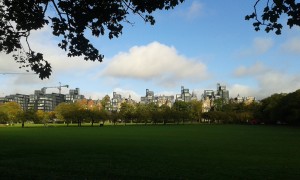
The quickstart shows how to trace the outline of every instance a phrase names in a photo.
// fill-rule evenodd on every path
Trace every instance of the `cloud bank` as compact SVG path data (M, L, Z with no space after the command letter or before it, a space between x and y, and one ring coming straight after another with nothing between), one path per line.
M274 45L274 41L270 38L264 38L256 37L258 38L254 38L252 43L251 47L250 47L246 49L241 50L238 54L238 55L243 57L246 56L261 55L269 51Z
M125 78L141 80L148 81L153 81L157 84L164 86L176 86L180 80L184 80L192 82L198 82L207 78L208 76L206 65L195 59L191 59L178 54L177 50L173 47L168 46L157 42L153 42L145 46L136 46L131 48L128 52L124 52L120 53L111 59L109 63L103 71L102 75L105 76L117 78Z
M285 52L289 53L300 54L300 37L296 37L291 39L290 39L285 42L282 46L282 48Z
M190 7L189 7L187 12L186 15L187 19L193 19L201 15L203 10L203 4L197 1L193 1L193 2Z
M234 73L235 77L242 78L247 78L254 79L257 84L257 87L254 87L238 85L233 86L233 91L238 90L247 94L251 94L259 99L267 97L275 93L287 93L292 92L300 88L300 73L296 74L288 73L283 70L279 70L270 68L271 67L266 67L262 62L258 62L254 64L249 66L242 66L237 68Z

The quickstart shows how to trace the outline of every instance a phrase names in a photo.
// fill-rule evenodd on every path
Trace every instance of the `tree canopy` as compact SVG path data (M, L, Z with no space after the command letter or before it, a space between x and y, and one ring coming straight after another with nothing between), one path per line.
M300 26L300 2L296 2L296 0L256 0L256 2L254 5L254 12L251 14L246 16L245 19L248 20L252 19L255 21L253 25L256 31L259 31L261 26L264 26L267 33L274 30L277 35L280 35L282 30L283 26L281 22L279 22L279 18L286 17L286 24L291 28L294 26ZM260 14L260 8L262 4L263 9L261 15Z
M20 63L20 67L31 68L31 70L38 74L41 79L48 78L52 72L50 63L44 59L42 52L35 52L30 46L28 39L32 31L40 29L48 25L52 28L53 35L59 37L61 40L58 46L62 49L68 52L68 57L79 56L83 56L85 60L98 61L102 61L104 56L92 45L86 35L90 33L96 37L107 34L110 39L122 35L123 23L133 23L127 20L127 16L132 15L139 15L145 22L149 22L152 25L156 22L152 14L155 10L168 10L173 8L185 0L148 0L144 1L136 0L90 0L86 1L72 0L26 0L22 1L10 0L4 0L0 2L0 52L10 53L14 53L15 60ZM27 44L28 52L21 43L21 38L25 38Z
M34 72L38 74L41 79L49 78L52 72L51 64L44 57L42 52L37 52L30 47L29 39L31 32L47 26L51 27L53 35L61 39L57 46L66 51L69 57L80 56L87 61L97 61L102 62L104 56L90 41L87 37L90 35L97 37L107 35L110 39L119 37L122 33L124 23L134 24L126 18L131 15L135 15L152 25L155 24L155 19L152 13L158 10L170 10L186 0L88 0L84 1L74 0L2 0L0 3L0 52L4 52L8 54L13 54L15 61L19 63L21 68L26 68L26 72L30 69ZM283 26L279 21L282 16L287 18L287 24L290 28L294 26L300 26L300 3L295 0L256 0L253 13L245 17L246 20L254 20L253 25L256 31L260 30L261 26L265 26L265 31L268 32L275 30L275 34L280 34ZM25 45L20 42L23 38L25 41Z

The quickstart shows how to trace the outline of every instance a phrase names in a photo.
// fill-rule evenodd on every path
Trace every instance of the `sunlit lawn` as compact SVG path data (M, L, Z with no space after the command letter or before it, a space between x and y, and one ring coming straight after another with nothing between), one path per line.
M223 125L151 125L145 126L139 125L137 126L117 126L91 127L35 127L19 128L4 127L0 128L0 179L148 179L152 178L157 179L300 179L300 128L296 128L280 126L255 126Z

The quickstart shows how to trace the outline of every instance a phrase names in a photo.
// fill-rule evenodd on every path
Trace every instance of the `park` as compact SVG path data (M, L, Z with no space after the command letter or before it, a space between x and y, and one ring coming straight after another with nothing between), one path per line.
M161 0L151 1L121 0L101 1L91 0L87 1L65 0L21 1L5 0L0 2L0 75L6 75L1 77L0 94L16 93L12 96L0 97L0 179L165 179L300 179L300 102L299 75L300 13L300 0L258 0L240 3L223 1L216 2L210 1ZM210 87L216 82L229 84L235 98L229 99L229 91L218 85L216 96L214 90L203 91L208 94L198 101L183 85L191 87L197 92L204 92L197 86ZM61 88L69 85L83 87L90 97L88 100L79 95L79 88L69 91L69 102L64 101L68 98L61 92ZM174 102L167 98L177 85L182 85L182 90ZM131 96L140 97L141 89L146 89L146 96L141 96L142 103L131 102ZM153 89L167 100L160 104L158 100L147 88ZM108 94L112 89L116 97L121 97L121 92L128 94L128 98L110 98ZM59 88L59 93L46 94L45 88ZM243 101L252 93L249 104ZM28 96L37 87L44 87ZM59 81L59 87L50 85ZM61 80L69 84L61 86ZM147 27L155 24L155 28Z
M90 124L79 128L75 126L59 126L27 125L23 128L15 127L0 127L0 179L299 179L300 175L300 134L299 127L295 127L279 125L275 126L259 125L196 124L190 125L186 124L150 125L106 125L102 127L97 126L91 127Z

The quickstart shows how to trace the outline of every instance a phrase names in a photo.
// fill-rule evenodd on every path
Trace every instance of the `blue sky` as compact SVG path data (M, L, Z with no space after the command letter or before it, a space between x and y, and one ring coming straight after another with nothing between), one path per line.
M174 95L180 92L180 86L184 86L197 93L199 99L205 89L216 89L216 83L226 85L231 97L242 96L253 96L259 99L269 96L274 93L291 92L300 88L299 58L300 52L300 27L291 29L284 27L282 35L278 36L274 33L256 32L252 26L252 22L244 20L245 15L252 13L254 1L244 1L230 0L226 1L190 0L180 5L173 10L156 12L154 15L156 19L156 24L152 26L143 22L139 16L131 16L127 18L135 24L133 25L125 24L122 36L118 38L110 40L106 37L95 38L91 37L91 41L105 56L104 62L100 63L86 62L81 57L75 58L68 58L65 52L57 47L58 40L51 36L51 31L49 27L33 33L30 39L32 48L44 53L45 58L50 62L53 68L53 73L49 80L40 80L36 75L0 75L0 96L17 93L32 94L34 90L44 87L58 86L59 82L69 85L71 89L78 87L87 98L100 99L107 94L112 95L113 90L127 98L129 94L136 100L145 95L145 90L150 89L156 94ZM1 53L0 58L0 72L22 72L11 56ZM48 89L47 92L58 92L58 89ZM62 93L67 93L69 89L64 89Z

